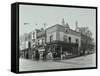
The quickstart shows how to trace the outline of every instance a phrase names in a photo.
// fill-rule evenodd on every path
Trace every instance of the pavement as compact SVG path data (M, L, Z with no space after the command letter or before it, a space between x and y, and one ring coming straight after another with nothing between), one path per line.
M96 65L96 54L92 54L84 56L68 59L64 60L58 60L54 61L50 60L46 61L41 60L37 61L31 60L20 58L19 61L19 71L28 71L43 70L58 69L63 69L76 68L80 68L91 67L95 67Z

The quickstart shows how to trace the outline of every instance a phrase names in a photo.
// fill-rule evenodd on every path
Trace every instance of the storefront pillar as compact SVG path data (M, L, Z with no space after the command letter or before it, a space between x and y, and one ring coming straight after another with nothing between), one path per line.
M61 59L63 59L62 54L62 45L60 48L60 55Z

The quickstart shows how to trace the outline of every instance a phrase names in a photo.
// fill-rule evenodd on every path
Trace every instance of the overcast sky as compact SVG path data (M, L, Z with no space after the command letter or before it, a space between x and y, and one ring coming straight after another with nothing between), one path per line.
M45 27L42 25L45 23L47 24L46 28L47 28L56 24L61 24L63 17L65 20L65 22L69 22L67 23L71 26L68 26L72 29L75 29L75 23L77 19L78 23L78 26L81 27L88 26L93 35L94 39L95 37L95 33L96 19L95 21L96 17L96 10L94 9L77 8L67 7L58 7L44 6L28 5L20 5L19 14L19 35L23 35L25 33L31 32L33 30L37 28ZM25 25L24 24L24 23L30 23Z

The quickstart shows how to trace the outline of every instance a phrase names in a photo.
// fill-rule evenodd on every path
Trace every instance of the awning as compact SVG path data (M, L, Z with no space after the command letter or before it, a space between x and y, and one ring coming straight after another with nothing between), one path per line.
M45 51L45 49L39 49L38 48L39 52Z

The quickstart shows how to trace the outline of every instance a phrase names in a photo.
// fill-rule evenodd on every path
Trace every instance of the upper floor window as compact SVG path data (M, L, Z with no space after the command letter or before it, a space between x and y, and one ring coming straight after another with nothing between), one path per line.
M67 41L67 36L65 34L63 38L66 43Z
M79 41L80 40L76 39L76 43L79 43Z
M35 38L35 33L33 33L33 38Z
M35 39L33 39L33 42L35 42Z
M50 38L50 42L54 41L53 40L53 35L51 35Z
M28 38L29 41L31 39L31 35L29 33Z
M28 43L28 48L32 47L31 46L31 43L29 41Z
M40 40L38 40L38 45L40 45Z
M45 42L43 38L42 40L42 44L46 43Z
M69 43L71 43L71 37L69 37Z

